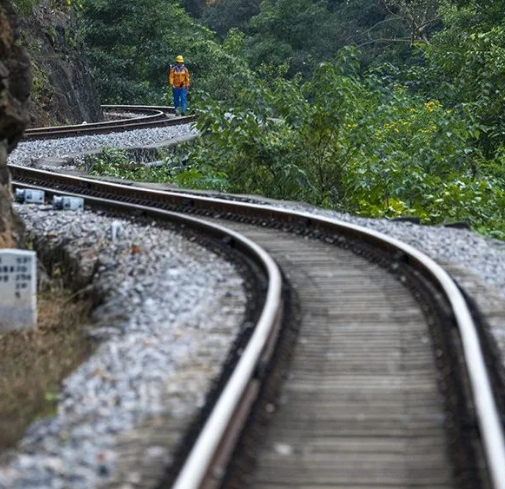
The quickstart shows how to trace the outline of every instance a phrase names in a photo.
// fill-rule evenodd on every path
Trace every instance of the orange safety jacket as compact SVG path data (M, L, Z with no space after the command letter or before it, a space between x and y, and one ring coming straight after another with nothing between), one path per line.
M179 66L175 65L170 67L168 79L168 84L176 88L188 88L190 84L190 77L188 69L183 65Z

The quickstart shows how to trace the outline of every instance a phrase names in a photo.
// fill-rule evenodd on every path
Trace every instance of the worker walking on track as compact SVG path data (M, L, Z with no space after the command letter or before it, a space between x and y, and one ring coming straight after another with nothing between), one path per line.
M183 56L179 55L176 58L176 65L170 67L168 79L168 84L172 87L173 91L174 106L177 114L180 110L181 115L185 115L186 111L186 103L187 93L190 83L190 77L188 69L184 65L184 60Z

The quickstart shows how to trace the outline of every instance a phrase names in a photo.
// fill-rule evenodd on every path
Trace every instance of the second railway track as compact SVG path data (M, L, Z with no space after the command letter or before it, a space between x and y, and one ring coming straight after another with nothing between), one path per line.
M24 138L26 140L59 138L75 136L103 134L114 132L134 130L183 124L186 124L195 120L195 116L177 116L173 108L164 106L106 105L102 109L126 114L123 118L107 121L74 125L46 127L28 129L25 133ZM137 117L131 117L132 113L137 114Z
M490 487L505 488L505 453L500 416L503 392L493 392L476 331L458 288L440 268L410 247L365 230L299 213L203 197L141 189L15 167L11 167L15 184L44 187L53 191L95 196L190 213L218 220L266 248L280 265L294 289L300 305L300 329L289 372L276 400L269 397L270 387L265 387L264 397L246 396L243 390L219 399L180 472L166 474L176 489L228 487L329 489L335 487L377 488L396 487ZM238 444L230 473L222 472L241 429L238 422L255 405L243 441ZM252 365L251 381L262 379L266 367L256 358ZM261 423L271 417L269 428L252 424L255 419ZM385 273L384 267L392 269L398 277ZM228 421L235 420L234 429L228 429ZM284 370L286 363L280 362L276 368ZM253 443L262 438L262 449Z

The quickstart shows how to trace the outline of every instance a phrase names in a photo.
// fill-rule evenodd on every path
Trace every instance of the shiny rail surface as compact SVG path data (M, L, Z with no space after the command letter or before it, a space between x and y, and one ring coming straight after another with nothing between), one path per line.
M442 420L455 421L451 407L446 405L449 391L440 391L440 367L436 365L434 352L441 346L431 322L436 316L423 308L409 278L399 268L392 274L387 263L374 260L373 254L358 254L359 249L348 242L349 249L312 237L233 222L230 227L262 245L279 264L296 295L300 319L290 358L277 396L265 395L255 411L256 415L245 432L225 483L224 488L276 489L282 487L347 489L351 487L382 489L416 487L420 489L453 489L460 478L471 482L474 489L480 486L472 480L479 471L468 470L477 466L471 454L465 454L465 474L456 478L456 451L447 449L463 442L443 427ZM247 463L249 454L255 454L255 464Z
M50 187L60 192L72 192L78 195L106 195L111 199L122 199L138 203L224 219L243 216L244 222L251 218L268 221L273 219L289 224L300 225L315 232L326 232L337 233L348 238L365 242L377 249L394 256L420 274L450 304L461 340L465 363L490 479L494 489L505 489L505 444L502 426L485 362L480 340L471 313L458 287L447 273L431 259L411 246L377 232L358 226L305 213L258 205L193 195L180 192L166 192L121 185L18 167L11 166L14 184ZM244 369L227 388L225 398L220 399L193 448L174 485L174 489L196 489L216 486L209 479L215 468L215 459L222 459L216 448L231 443L223 438L231 410L240 411L238 406L230 407L235 401L247 397L244 387L248 382L246 377L251 374L251 369Z
M85 124L34 128L26 130L23 139L28 140L70 137L82 135L91 135L156 127L185 124L195 120L195 116L176 116L173 107L155 106L105 105L101 108L111 111L130 113L139 113L139 117Z

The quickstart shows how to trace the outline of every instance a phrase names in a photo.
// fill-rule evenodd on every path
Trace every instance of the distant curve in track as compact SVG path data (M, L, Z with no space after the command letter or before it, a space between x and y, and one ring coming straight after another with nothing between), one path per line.
M119 105L105 105L101 107L106 110L114 110L115 112L138 113L139 117L129 117L122 119L93 123L87 123L76 125L59 126L35 128L26 130L24 136L24 140L47 139L55 138L72 137L82 135L91 135L150 128L155 127L160 127L173 125L186 124L195 120L195 116L191 115L187 116L177 116L173 107L159 106Z

